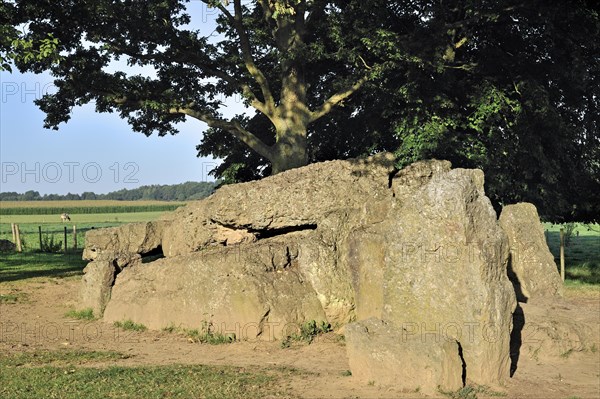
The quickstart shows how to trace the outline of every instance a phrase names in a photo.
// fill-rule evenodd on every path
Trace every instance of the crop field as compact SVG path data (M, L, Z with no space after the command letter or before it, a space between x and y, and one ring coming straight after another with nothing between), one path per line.
M80 215L110 213L155 212L161 212L173 210L185 204L181 202L151 201L125 201L103 200L82 200L74 201L0 201L0 216L5 217L11 216L32 215L53 215L57 220L62 213L67 213L71 215Z
M69 249L74 249L73 226L77 228L77 246L80 250L84 243L84 234L88 230L134 222L142 222L155 220L165 213L185 204L180 202L152 201L130 201L91 200L87 201L0 201L0 239L13 240L11 224L18 224L21 237L25 251L40 251L40 227L42 232L42 239L64 243L64 229L67 228L67 245ZM63 213L69 213L71 221L62 222L59 216Z

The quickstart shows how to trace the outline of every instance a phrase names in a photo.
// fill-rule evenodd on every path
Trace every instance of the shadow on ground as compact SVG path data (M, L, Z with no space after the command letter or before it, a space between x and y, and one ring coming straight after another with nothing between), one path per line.
M81 259L82 250L74 252L65 253L46 253L34 252L12 253L0 253L0 282L18 281L31 278L42 277L56 277L61 278L83 274L83 269L87 263Z

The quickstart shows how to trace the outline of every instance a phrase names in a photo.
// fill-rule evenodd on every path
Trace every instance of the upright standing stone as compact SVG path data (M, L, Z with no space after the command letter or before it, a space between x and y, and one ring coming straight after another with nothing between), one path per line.
M479 384L498 385L510 377L510 334L512 327L512 314L516 306L514 290L506 274L506 264L508 257L508 242L505 234L498 225L495 213L483 189L484 177L480 170L455 169L447 172L441 167L429 164L433 171L429 180L421 178L421 184L404 193L397 215L389 220L385 236L392 238L387 244L386 264L384 282L384 303L383 318L414 335L437 337L438 341L453 340L460 344L466 367L466 378Z
M520 301L524 302L533 297L545 297L562 296L562 282L554 258L547 245L543 227L534 204L524 203L511 205L505 206L502 211L499 219L500 225L509 237L510 249L509 275L514 285Z

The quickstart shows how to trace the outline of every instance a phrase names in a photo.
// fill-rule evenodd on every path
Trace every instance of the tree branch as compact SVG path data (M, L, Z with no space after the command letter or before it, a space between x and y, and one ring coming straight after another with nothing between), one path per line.
M296 35L302 38L305 36L305 15L307 6L305 0L300 0L297 6L296 10L296 14L295 25Z
M169 109L169 113L174 114L184 114L204 122L210 127L223 129L229 132L263 157L270 159L272 154L271 148L265 144L252 133L243 128L238 121L228 121L214 117L214 116L208 113L199 111L188 107L174 107Z
M259 2L263 10L264 16L265 21L270 25L272 20L273 13L270 7L269 6L269 1L267 0L259 0Z
M244 143L253 150L265 158L270 159L272 152L271 147L265 144L252 133L243 128L239 122L235 121L228 121L218 118L207 112L200 111L193 108L194 103L191 103L186 106L180 107L171 107L166 112L170 114L182 114L187 115L204 122L210 127L226 130ZM145 105L145 100L133 100L123 95L123 97L115 97L110 100L117 105L131 105L142 109ZM115 96L111 93L108 92L101 94L107 97Z
M324 0L316 0L313 2L313 6L311 11L307 17L306 20L306 26L308 26L316 19L320 18L324 12L327 5L328 1Z
M203 72L220 79L241 90L245 98L249 99L252 106L260 112L268 116L270 112L265 103L261 102L256 96L248 84L243 83L234 78L232 75L205 63L199 56L192 54L180 54L174 58L166 57L162 54L140 54L119 46L113 43L107 43L114 49L134 59L149 60L159 62L167 62L171 63L175 60L183 63L187 63L202 68Z
M227 82L232 85L237 87L241 89L244 96L245 97L250 100L250 104L257 110L262 113L270 117L272 114L272 110L264 103L259 100L256 96L252 90L249 85L238 81L230 75L222 71L216 69L212 69L205 66L202 67L211 74Z
M226 17L231 25L235 28L239 38L242 55L246 69L258 84L264 97L264 102L260 108L254 107L259 111L270 117L274 114L275 106L275 102L268 81L262 71L256 65L253 58L249 38L244 28L242 20L242 11L241 0L234 0L234 12L233 16L221 2L217 7ZM205 4L209 4L208 0L202 0Z
M358 80L352 87L345 91L337 93L333 95L327 100L316 110L311 113L310 118L310 122L313 122L326 115L337 105L350 96L358 90L367 82L368 78L366 76Z

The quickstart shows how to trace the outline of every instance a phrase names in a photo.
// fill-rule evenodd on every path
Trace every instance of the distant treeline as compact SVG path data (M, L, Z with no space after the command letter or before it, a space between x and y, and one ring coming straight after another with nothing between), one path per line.
M87 206L75 207L72 206L68 207L63 206L59 207L50 207L46 206L42 207L12 207L4 208L0 207L0 216L30 215L59 215L64 212L72 215L99 214L131 213L138 212L157 212L172 211L183 205L182 203L162 204L164 205L154 204L148 204L136 206L135 205L111 206L89 206L90 202L86 202Z
M65 195L51 194L40 195L39 192L31 190L24 193L8 192L0 192L0 201L46 201L69 200L121 200L125 201L146 200L175 201L184 201L204 198L210 195L215 189L218 183L212 182L186 182L181 184L169 185L152 185L144 186L134 189L124 189L105 194L96 194L92 192L85 192L81 194L73 194L69 193Z

